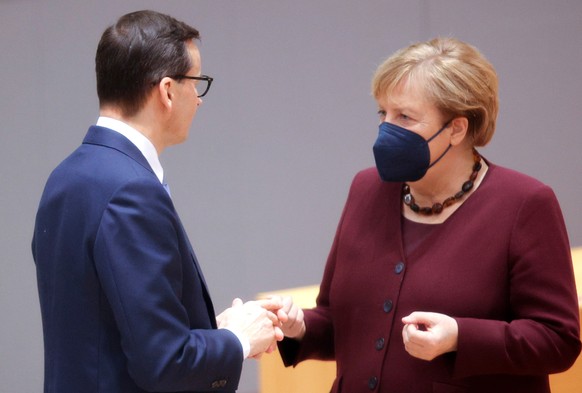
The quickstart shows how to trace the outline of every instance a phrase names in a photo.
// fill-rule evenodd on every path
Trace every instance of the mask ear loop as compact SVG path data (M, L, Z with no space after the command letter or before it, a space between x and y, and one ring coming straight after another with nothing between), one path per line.
M427 143L429 143L435 138L444 130L448 127L453 119L451 119L444 124L442 128L438 131L431 137L427 140ZM447 148L434 162L430 164L428 168L430 168L440 161L450 149L453 145L451 143Z

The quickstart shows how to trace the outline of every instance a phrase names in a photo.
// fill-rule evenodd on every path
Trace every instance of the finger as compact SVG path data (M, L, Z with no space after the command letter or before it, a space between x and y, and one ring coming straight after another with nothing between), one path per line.
M404 326L403 333L403 341L405 346L423 348L425 347L430 338L429 337L430 333L422 330L416 325L413 324L409 324Z
M270 299L277 302L283 306L283 296L279 295L269 295L268 299Z
M289 316L288 315L283 309L279 309L278 311L277 309L277 316L279 320L283 323L285 323L289 320Z
M409 315L401 319L404 324L426 325L430 326L430 325L434 324L430 313L422 312L414 312Z
M286 296L281 300L282 304L281 311L286 315L283 317L285 320L292 319L295 317L295 313L298 308L295 304L294 306L293 300L291 296Z
M408 332L407 330L409 325L404 325L403 329L402 330L402 336L405 347L408 342L409 341Z
M301 323L303 320L303 310L299 307L297 305L293 305L287 314L288 314L288 319L292 321L297 321Z
M402 318L402 323L407 324L414 324L418 323L419 319L418 315L417 315L414 313Z
M283 306L283 304L279 297L270 297L272 298L260 299L255 302L261 307L266 309L270 311L275 311L281 309Z
M421 345L412 341L407 341L404 346L406 351L412 356L419 358L422 358L425 350L425 348Z
M414 341L416 332L417 332L417 326L413 324L408 324L404 326L403 331L403 339L405 343L410 343Z
M286 296L282 298L282 300L283 308L288 311L289 310L290 310L293 305L293 298L290 296Z
M276 326L274 330L275 330L275 337L276 341L282 341L284 338L284 334L281 328Z
M267 317L270 319L274 326L279 326L280 324L279 317L278 319L277 315L272 312L268 311L267 312Z
M412 323L405 325L409 328L407 328L410 335L418 335L422 333L428 333L429 331L429 327L424 323Z
M272 353L272 352L276 351L277 347L277 345L275 341L274 344L273 342L265 352L268 354Z

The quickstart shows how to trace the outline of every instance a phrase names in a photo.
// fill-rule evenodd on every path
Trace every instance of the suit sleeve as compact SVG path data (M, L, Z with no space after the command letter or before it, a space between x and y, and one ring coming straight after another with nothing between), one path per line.
M181 228L171 202L163 188L144 180L131 182L115 192L103 214L95 241L94 254L96 267L106 299L110 304L121 335L121 343L128 360L128 371L139 386L146 390L165 391L199 390L204 391L219 390L234 391L238 385L243 358L241 345L234 334L225 329L217 330L209 326L208 310L204 307L195 311L205 323L192 322L181 300L184 282L183 261L192 255L182 255L179 232ZM196 277L192 285L202 285L200 278Z
M516 216L511 240L508 261L510 292L510 314L507 321L501 321L458 318L459 336L455 370L455 377L464 377L479 374L512 374L525 375L557 373L568 369L575 361L580 351L580 331L576 291L567 234L560 209L554 194L549 187L541 186L525 200Z

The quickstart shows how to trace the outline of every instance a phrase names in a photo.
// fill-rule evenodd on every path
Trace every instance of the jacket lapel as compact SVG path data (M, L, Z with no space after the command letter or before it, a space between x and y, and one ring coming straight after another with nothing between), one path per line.
M130 141L126 137L119 133L107 128L96 126L91 126L88 131L83 141L83 144L89 144L98 145L114 149L130 157L141 165L153 174L155 174L146 159L138 148Z
M202 287L205 300L211 319L212 326L216 329L216 316L215 312L204 276L197 260L197 258L181 221L176 214L177 219L188 245L190 252L192 260L198 275L202 283Z
M83 141L83 144L89 144L98 145L114 149L130 157L150 172L155 176L153 170L139 149L130 141L124 136L108 128L96 126L91 126L88 131ZM176 211L174 210L175 215L186 240L187 240L191 258L202 284L203 292L212 324L216 329L215 311L209 293L208 288L192 246L189 240L185 230Z

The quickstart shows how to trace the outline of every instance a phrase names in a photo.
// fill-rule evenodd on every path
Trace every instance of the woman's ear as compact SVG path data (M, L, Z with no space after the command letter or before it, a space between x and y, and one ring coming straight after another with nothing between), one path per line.
M458 145L464 140L467 135L468 129L468 119L465 117L455 117L451 122L451 127L452 129L451 134L451 138L450 143L454 146Z

